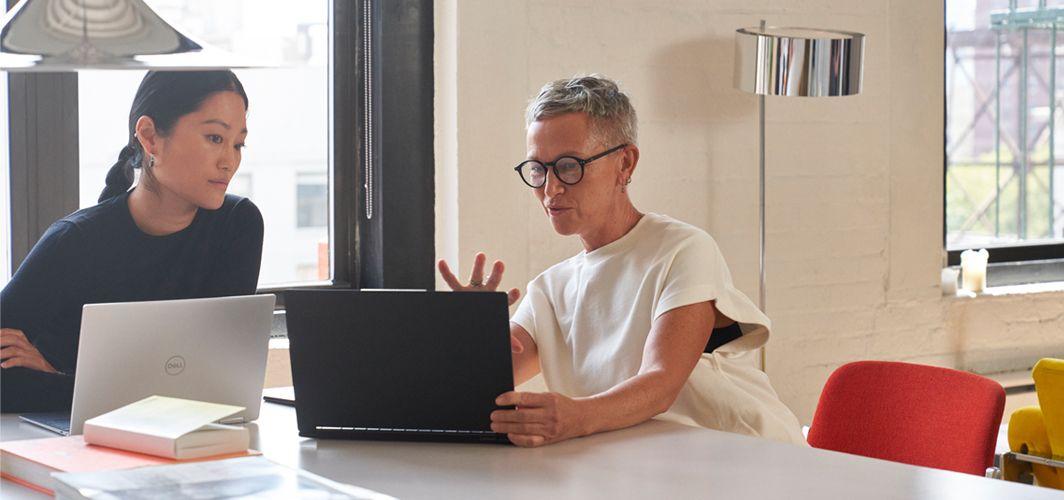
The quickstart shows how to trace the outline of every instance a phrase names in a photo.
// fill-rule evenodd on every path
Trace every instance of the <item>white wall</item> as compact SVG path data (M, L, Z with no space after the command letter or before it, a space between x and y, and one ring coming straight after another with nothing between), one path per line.
M630 189L639 210L667 214L705 229L716 239L730 265L737 286L756 301L758 248L757 97L732 89L734 30L766 21L771 25L844 29L867 34L864 93L844 98L769 98L767 104L768 313L774 321L766 368L782 399L808 424L826 377L842 363L860 359L902 360L987 373L1030 367L1042 356L1064 357L1064 292L957 300L941 298L938 279L942 262L943 74L943 3L914 0L707 1L701 0L550 1L542 0L437 0L437 35L437 164L449 165L436 175L449 188L437 193L446 224L438 224L440 255L451 258L457 247L460 274L466 275L475 251L508 264L502 287L520 287L549 266L580 251L578 240L555 235L533 196L511 168L525 158L523 111L526 101L547 81L580 73L599 72L620 80L634 97L640 120L641 161Z
M10 189L8 185L10 177L9 166L10 153L8 140L10 136L8 128L9 119L8 108L8 100L0 97L0 244L4 250L0 255L0 287L5 286L10 276L10 259L11 255L10 234ZM0 72L0 96L8 96L8 79L6 74Z

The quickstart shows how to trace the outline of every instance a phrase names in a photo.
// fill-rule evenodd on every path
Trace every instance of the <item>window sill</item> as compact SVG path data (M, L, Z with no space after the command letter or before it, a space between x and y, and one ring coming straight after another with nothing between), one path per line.
M957 297L974 297L978 295L1009 295L1054 292L1064 291L1064 259L1016 262L991 263L987 265L985 277L987 287L985 293L975 294L963 290L963 279L956 280L955 285ZM947 283L950 278L949 272L953 272L953 279L963 278L962 266L947 266L942 273L944 295L953 296L946 291L954 288Z
M1016 285L989 287L984 290L984 292L976 294L962 289L957 291L955 295L946 295L946 297L953 298L974 298L984 296L1000 296L1019 295L1043 293L1064 292L1064 281L1053 281L1055 282L1035 283Z
M264 388L292 386L291 366L289 354L289 342L287 338L271 338L269 341L269 346L264 384Z

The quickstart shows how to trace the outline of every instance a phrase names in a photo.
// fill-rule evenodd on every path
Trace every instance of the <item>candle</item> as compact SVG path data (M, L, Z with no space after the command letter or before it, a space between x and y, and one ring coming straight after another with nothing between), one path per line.
M959 277L960 270L955 268L947 267L942 269L941 274L941 284L943 295L951 296L952 295L956 295L957 291L958 275Z
M961 262L963 281L963 288L968 291L974 293L980 293L984 291L986 280L986 270L988 259L988 252L984 248L977 251L973 250L967 250L961 253Z

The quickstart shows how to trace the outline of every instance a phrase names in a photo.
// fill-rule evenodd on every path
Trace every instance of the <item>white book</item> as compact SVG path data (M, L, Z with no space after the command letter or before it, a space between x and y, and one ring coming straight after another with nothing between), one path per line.
M53 475L57 500L104 500L158 498L196 498L205 500L252 499L318 500L394 500L394 498L374 491L332 481L308 472L279 465L262 457L247 457L172 465L152 466L126 470L83 473L57 473Z
M179 460L186 460L247 450L250 440L247 428L212 423L245 409L242 407L159 396L152 396L86 421L84 425L84 439L87 443Z

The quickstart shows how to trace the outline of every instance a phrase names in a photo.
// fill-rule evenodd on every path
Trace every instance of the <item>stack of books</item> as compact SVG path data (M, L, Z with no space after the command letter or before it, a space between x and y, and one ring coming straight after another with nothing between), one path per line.
M119 470L148 466L178 464L182 461L105 447L92 445L85 443L82 436L71 436L17 441L8 441L0 443L0 477L49 495L54 495L54 486L51 474L59 472L89 472ZM207 460L249 456L259 452L244 450L244 451L208 458Z
M243 411L243 407L158 396L153 396L88 420L84 424L84 439L86 443L179 460L187 460L243 451L249 448L250 436L248 430L243 427L211 423Z
M241 411L241 407L154 396L86 421L83 436L75 436L0 442L0 476L49 495L53 494L52 472L91 472L128 469L153 465L175 464L184 461L229 458L259 454L248 450L249 434L246 428L220 425L210 423Z
M211 423L243 410L238 407L154 396L85 422L84 435L4 442L0 443L0 476L40 492L65 500L131 498L184 498L194 490L195 497L215 500L265 498L328 498L332 500L395 500L389 496L354 486L337 483L305 471L289 468L270 461L248 448L249 436L248 429Z

